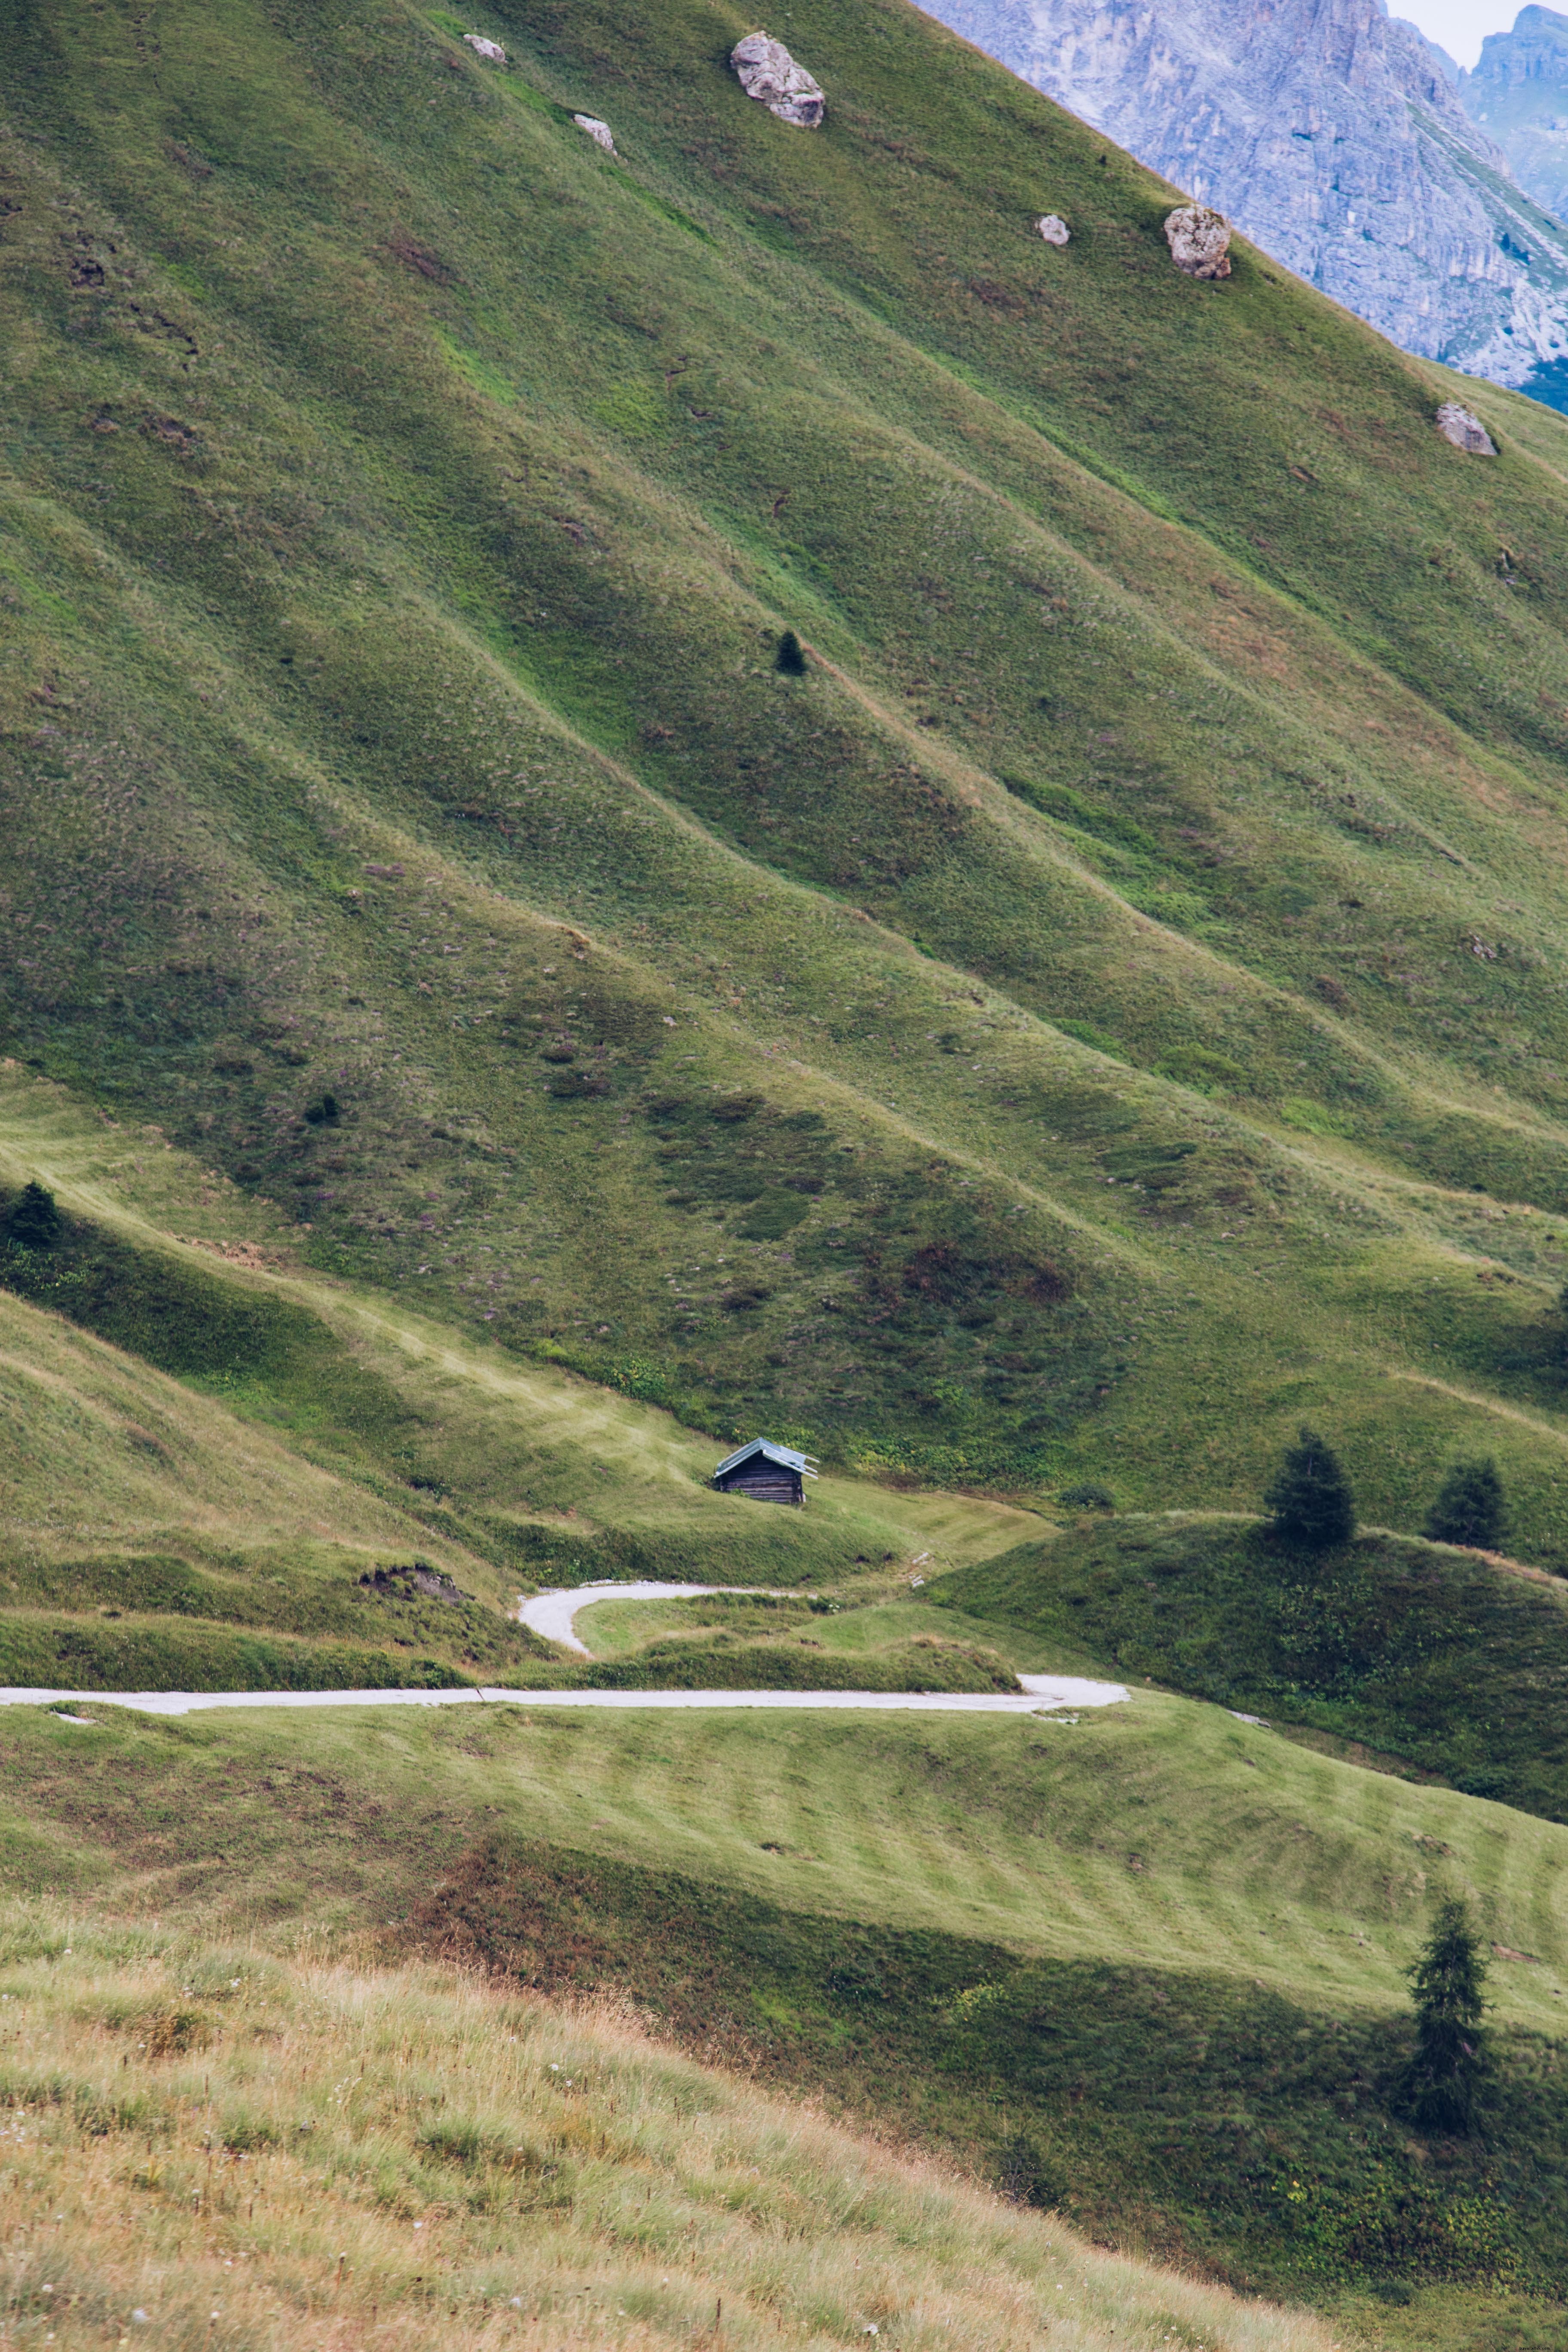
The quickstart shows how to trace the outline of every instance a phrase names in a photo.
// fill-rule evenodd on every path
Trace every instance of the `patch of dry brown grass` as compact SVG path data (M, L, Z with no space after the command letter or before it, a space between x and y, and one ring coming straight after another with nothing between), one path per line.
M910 2159L669 2050L628 2010L522 2000L451 1970L212 1948L16 1911L0 1949L0 2201L6 2342L70 2351L121 2343L228 2352L450 2352L450 2347L877 2345L958 2352L1039 2344L1065 2352L1330 2352L1325 2326L1088 2246L1053 2218L1013 2208L931 2163Z

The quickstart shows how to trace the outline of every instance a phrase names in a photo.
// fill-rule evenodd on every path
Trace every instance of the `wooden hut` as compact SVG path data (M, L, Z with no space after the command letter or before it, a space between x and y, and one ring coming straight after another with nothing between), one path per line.
M712 1475L712 1485L721 1491L779 1504L800 1506L804 1499L804 1481L817 1475L806 1454L760 1438L751 1441L721 1461Z

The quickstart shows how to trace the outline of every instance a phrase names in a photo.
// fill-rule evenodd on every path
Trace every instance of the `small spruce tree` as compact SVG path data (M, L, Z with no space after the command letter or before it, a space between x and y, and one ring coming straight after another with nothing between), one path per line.
M1448 1470L1426 1523L1426 1534L1434 1540L1486 1549L1496 1549L1503 1538L1506 1513L1502 1483L1493 1457L1456 1461Z
M1409 1970L1416 2022L1416 2048L1405 2082L1415 2123L1428 2130L1460 2134L1468 2131L1483 2063L1480 2025L1487 1964L1463 1901L1449 1897L1441 1903L1422 1955Z
M1355 1530L1355 1510L1351 1487L1337 1456L1321 1436L1306 1425L1300 1427L1297 1444L1288 1448L1265 1499L1277 1536L1306 1550L1323 1550L1349 1541Z
M26 1184L5 1222L8 1239L30 1249L45 1249L50 1247L58 1237L61 1223L60 1214L52 1193L34 1180Z
M781 637L776 656L776 669L788 676L803 676L806 669L805 654L796 632L787 628Z

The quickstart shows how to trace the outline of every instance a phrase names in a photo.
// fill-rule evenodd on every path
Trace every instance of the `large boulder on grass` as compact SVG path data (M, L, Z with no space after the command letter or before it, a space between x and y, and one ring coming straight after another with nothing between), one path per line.
M1468 454L1494 457L1498 454L1496 446L1486 428L1473 412L1457 402L1446 402L1438 407L1436 422L1437 430L1452 446Z
M799 128L819 127L826 109L824 92L812 76L794 60L785 47L761 29L743 37L731 51L731 62L747 95L764 106L778 119Z
M1223 215L1205 205L1192 204L1172 210L1163 226L1174 266L1183 273L1203 280L1223 279L1232 274L1228 250L1232 232L1230 223Z

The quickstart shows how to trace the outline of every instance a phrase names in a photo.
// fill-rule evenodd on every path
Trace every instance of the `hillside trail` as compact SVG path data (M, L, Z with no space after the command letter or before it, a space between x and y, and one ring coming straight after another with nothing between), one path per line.
M529 1708L563 1706L620 1709L803 1709L978 1713L1026 1716L1071 1726L1079 1718L1060 1711L1127 1703L1133 1694L1125 1686L1069 1676L1019 1676L1019 1693L923 1693L799 1690L613 1690L483 1687L293 1691L128 1693L0 1686L0 1705L77 1709L90 1706L128 1707L153 1715L174 1717L222 1708L310 1708L385 1706L511 1705ZM56 1712L54 1719L64 1727L92 1727L97 1719L89 1715Z
M537 1633L589 1659L594 1654L574 1633L574 1619L580 1610L603 1601L632 1601L657 1599L697 1599L723 1594L765 1595L784 1599L800 1599L807 1596L779 1591L777 1588L722 1586L644 1580L552 1589L521 1603L517 1619ZM1019 1675L1016 1678L1022 1691L1037 1703L1052 1707L1069 1706L1095 1706L1122 1702L1130 1696L1125 1686L1076 1676ZM803 1693L783 1695L804 1704L816 1696L833 1705L855 1704L860 1696L899 1699L903 1694ZM686 1694L694 1702L721 1704L725 1693ZM763 1698L763 1694L739 1694L745 1704ZM912 1696L933 1696L937 1694L909 1694Z
M518 1621L534 1633L587 1659L594 1654L575 1633L574 1621L578 1611L604 1600L629 1601L660 1599L694 1599L718 1595L745 1595L773 1594L776 1589L642 1580L601 1582L572 1588L552 1588L522 1601L516 1613ZM802 1599L799 1593L778 1591L777 1599Z

